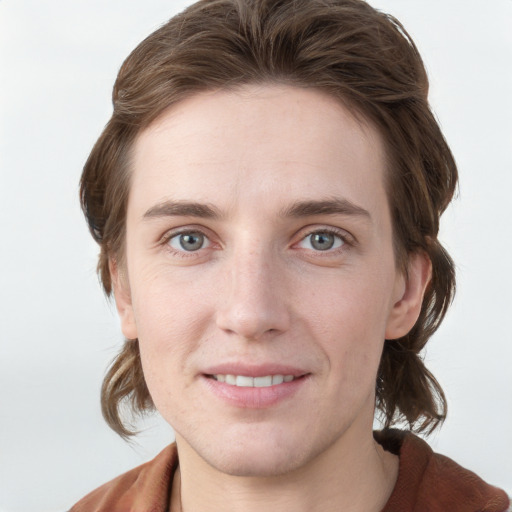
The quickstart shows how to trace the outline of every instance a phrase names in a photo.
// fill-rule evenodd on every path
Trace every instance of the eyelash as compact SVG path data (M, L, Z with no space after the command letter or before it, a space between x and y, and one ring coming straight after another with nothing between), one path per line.
M306 232L295 245L300 244L308 238L316 234L325 234L337 237L341 242L341 246L324 250L317 250L305 249L315 253L315 256L327 257L340 254L355 245L355 239L347 232L343 230L331 227L318 227L320 228L313 229L309 228Z
M331 227L321 227L314 229L304 227L303 231L307 230L301 237L299 241L293 244L293 247L301 243L310 237L316 234L323 234L332 235L340 239L342 243L341 246L324 250L304 249L316 253L314 254L319 256L326 257L343 252L355 245L355 239L347 232L343 230ZM174 256L184 258L197 257L197 254L204 248L202 247L196 251L177 250L170 246L170 241L174 238L188 234L201 235L209 242L208 248L212 245L212 241L203 228L187 228L182 230L172 231L165 234L159 241L159 245L163 246Z
M203 229L197 228L198 229L190 228L179 230L169 232L164 235L159 242L159 245L164 246L166 250L174 256L180 257L182 258L197 257L197 253L203 249L202 247L196 251L192 251L180 250L175 249L170 245L170 241L174 238L185 235L202 235L209 243L211 246L211 238L205 233Z

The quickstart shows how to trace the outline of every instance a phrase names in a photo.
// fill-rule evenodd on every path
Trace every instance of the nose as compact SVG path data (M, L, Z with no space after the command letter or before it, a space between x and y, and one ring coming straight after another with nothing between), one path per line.
M290 324L290 313L284 285L283 270L274 256L267 251L257 248L237 250L226 264L222 287L219 291L219 307L217 313L217 326L226 332L247 340L260 340L269 336L274 337L286 331Z

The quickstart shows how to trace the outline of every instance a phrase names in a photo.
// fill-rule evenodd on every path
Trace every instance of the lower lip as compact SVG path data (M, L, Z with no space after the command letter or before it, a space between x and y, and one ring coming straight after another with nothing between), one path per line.
M289 398L297 392L308 380L307 376L303 376L292 381L266 387L240 387L220 382L210 377L203 376L203 380L210 391L219 398L231 405L239 408L262 409L273 406Z

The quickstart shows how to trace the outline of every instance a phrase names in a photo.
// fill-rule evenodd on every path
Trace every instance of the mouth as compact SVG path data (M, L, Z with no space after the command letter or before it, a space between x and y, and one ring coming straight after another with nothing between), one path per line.
M232 386L241 387L249 387L262 388L269 387L291 382L304 376L299 376L278 374L255 377L242 375L224 374L213 374L208 376L208 377L218 382L224 383Z
M306 386L311 374L297 371L290 369L281 373L257 371L253 369L243 373L253 373L253 375L229 373L204 373L202 381L207 385L206 389L222 401L230 406L243 409L266 409L277 405L290 399L297 393ZM287 372L295 371L295 375Z

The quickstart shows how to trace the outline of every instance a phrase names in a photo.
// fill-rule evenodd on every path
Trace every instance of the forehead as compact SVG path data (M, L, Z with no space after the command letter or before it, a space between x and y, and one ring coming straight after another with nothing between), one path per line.
M275 204L305 198L324 199L329 196L339 195L369 206L383 200L385 156L381 136L371 124L355 116L339 101L319 91L288 86L257 86L251 85L232 91L220 91L200 93L182 101L165 112L137 137L133 152L130 203L139 205L171 198L220 203L226 208L235 201L262 201Z

